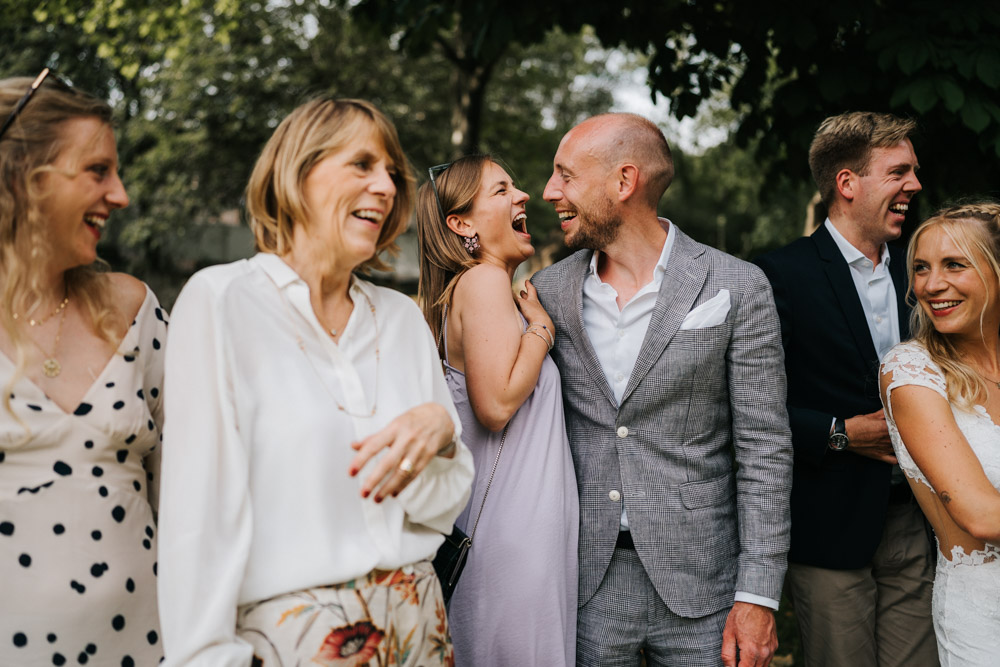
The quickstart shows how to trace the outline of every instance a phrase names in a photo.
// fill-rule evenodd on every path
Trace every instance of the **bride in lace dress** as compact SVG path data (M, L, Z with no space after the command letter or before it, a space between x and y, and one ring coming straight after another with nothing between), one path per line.
M1000 238L1000 204L978 203L945 209L923 223L911 238L908 256L911 289L918 302L911 326L915 338L896 347L882 360L881 389L890 433L899 463L936 535L939 549L933 597L933 619L943 667L996 665L1000 651L1000 452Z

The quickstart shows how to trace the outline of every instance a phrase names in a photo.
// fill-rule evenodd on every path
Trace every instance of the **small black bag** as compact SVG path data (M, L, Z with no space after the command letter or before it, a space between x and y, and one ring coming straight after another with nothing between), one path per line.
M449 604L452 595L467 561L468 552L472 545L473 540L500 457L509 426L509 421L504 429L490 476L471 535L467 535L455 525L438 550L432 562L434 568L441 585L445 604ZM447 323L447 305L443 308L441 327L437 340L437 346L441 352L443 336Z
M445 604L448 605L467 560L468 552L471 547L485 504L506 438L509 423L504 429L498 450L471 535L467 535L456 525L439 548L432 562L435 571L441 584Z
M467 561L468 551L472 543L472 539L455 525L451 534L445 537L445 541L438 550L433 561L433 566L441 584L445 605L449 603L455 587Z

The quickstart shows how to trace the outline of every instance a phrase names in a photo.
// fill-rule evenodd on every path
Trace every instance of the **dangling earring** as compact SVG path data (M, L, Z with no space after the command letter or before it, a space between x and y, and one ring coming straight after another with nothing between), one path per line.
M470 237L463 237L463 244L468 253L473 257L475 253L480 247L478 234L474 234Z

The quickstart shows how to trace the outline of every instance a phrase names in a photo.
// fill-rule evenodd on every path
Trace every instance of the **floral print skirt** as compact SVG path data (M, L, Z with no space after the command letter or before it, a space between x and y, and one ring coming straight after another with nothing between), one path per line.
M254 667L289 667L296 665L316 664L328 667L395 666L399 667L454 666L454 660L445 607L439 583L429 560L394 570L374 570L365 576L345 583L302 590L242 606L238 609L237 634L254 647Z

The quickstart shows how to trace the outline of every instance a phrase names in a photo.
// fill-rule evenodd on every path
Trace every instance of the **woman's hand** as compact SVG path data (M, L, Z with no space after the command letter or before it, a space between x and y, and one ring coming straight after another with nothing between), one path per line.
M388 450L362 485L361 494L365 499L375 490L374 501L378 503L388 496L396 496L417 476L436 455L453 456L454 447L447 451L454 436L454 424L448 411L439 403L429 402L410 409L394 419L384 428L360 441L352 443L351 447L358 452L350 464L349 474L353 477L379 452L384 449Z
M552 337L553 342L555 335L554 326L551 319L541 304L538 299L536 290L529 280L525 282L525 289L520 291L519 296L516 300L516 303L521 312L528 321L529 325L534 324L543 325Z

